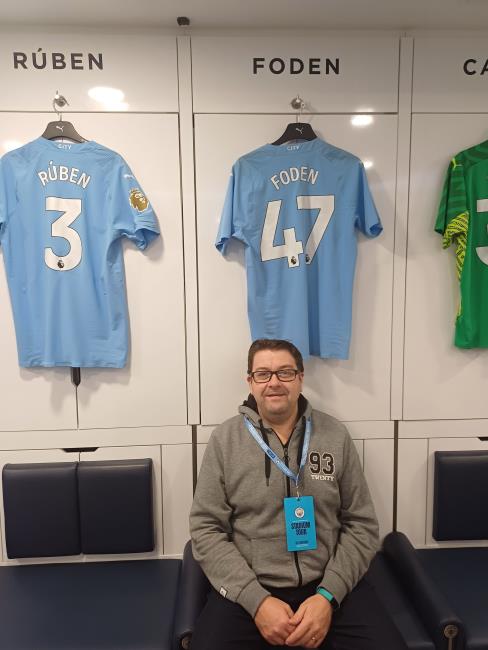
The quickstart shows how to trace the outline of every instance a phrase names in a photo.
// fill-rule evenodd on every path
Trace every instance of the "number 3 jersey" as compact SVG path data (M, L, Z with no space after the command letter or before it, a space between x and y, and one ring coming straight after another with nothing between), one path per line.
M49 141L42 137L2 156L0 163L0 236L14 316L20 366L124 367L126 361L128 344L128 324L124 269L121 239L124 235L143 250L159 233L155 215L131 170L118 154L92 141L80 144Z
M233 166L216 244L218 250L225 253L229 240L234 238L245 243L248 290L248 310L252 338L276 338L290 340L298 347L305 358L312 355L342 359L348 359L351 325L353 279L357 253L356 228L371 238L381 233L382 227L370 193L363 165L358 158L319 139L278 146L268 144L240 158Z

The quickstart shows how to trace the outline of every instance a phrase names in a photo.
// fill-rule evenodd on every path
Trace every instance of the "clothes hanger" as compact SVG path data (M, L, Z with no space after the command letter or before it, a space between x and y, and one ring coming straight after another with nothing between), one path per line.
M275 141L271 144L277 146L293 140L303 140L308 141L318 138L309 122L300 122L299 117L302 113L305 106L304 101L298 96L292 100L291 104L294 109L299 111L296 117L296 121L288 124L283 134Z
M71 122L62 120L62 113L58 110L58 106L61 108L68 104L66 99L56 91L56 94L52 103L54 110L58 116L58 120L49 122L46 127L45 131L42 133L42 137L49 140L60 138L68 139L78 143L86 142L86 139L81 136L76 130Z
M69 103L63 95L60 95L57 90L52 103L54 110L58 116L58 120L49 122L46 127L45 131L43 132L42 137L49 140L53 140L59 138L68 139L78 143L82 143L87 141L76 130L71 122L62 120L62 113L58 110L58 106L62 108ZM76 394L81 381L81 372L79 367L71 367L71 380L75 388Z

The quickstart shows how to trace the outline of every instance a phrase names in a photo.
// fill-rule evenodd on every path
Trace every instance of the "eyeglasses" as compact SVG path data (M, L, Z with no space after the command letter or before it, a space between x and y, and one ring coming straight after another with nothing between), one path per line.
M271 380L272 376L275 374L279 381L286 382L290 382L294 380L300 371L296 369L286 368L275 371L265 370L258 370L247 374L257 383L266 383Z

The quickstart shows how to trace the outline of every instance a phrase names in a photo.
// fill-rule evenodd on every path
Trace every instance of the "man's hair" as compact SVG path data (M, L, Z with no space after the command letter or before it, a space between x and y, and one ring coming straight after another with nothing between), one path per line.
M284 350L290 353L293 357L296 363L297 368L300 372L304 371L303 357L297 347L287 340L273 339L257 339L250 346L248 354L248 373L252 372L254 356L258 352L264 350Z

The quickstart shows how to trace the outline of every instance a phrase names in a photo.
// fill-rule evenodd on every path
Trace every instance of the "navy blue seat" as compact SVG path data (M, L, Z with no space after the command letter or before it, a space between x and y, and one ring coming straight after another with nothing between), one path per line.
M74 563L0 567L0 650L174 650L173 627L181 565L180 559Z
M423 549L416 551L424 569L443 593L454 611L463 622L466 636L465 647L469 650L488 650L488 547L482 548L472 548L463 548Z
M179 645L172 634L179 590L181 560L173 559L132 560L121 561L37 564L0 567L0 650L173 650ZM64 556L86 553L139 553L154 550L154 532L152 488L152 461L148 459L72 463L7 464L2 474L7 554L9 558Z

